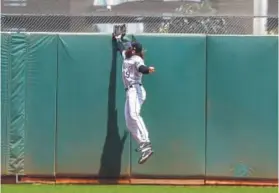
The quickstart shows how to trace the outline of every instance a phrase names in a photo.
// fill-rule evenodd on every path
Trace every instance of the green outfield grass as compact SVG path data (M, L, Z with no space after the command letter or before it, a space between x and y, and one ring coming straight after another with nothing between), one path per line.
M278 193L278 187L230 187L232 186L224 187L194 187L172 186L139 186L133 185L135 186L117 185L106 186L94 185L61 185L2 185L1 189L2 193L185 193L244 193Z

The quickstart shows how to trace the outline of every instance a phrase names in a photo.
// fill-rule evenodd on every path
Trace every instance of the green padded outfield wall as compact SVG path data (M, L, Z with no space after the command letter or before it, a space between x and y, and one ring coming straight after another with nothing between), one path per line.
M55 119L56 104L55 103L56 96L57 62L57 36L16 34L2 34L2 53L1 70L2 82L1 99L2 121L1 125L2 143L2 166L4 166L2 170L3 174L18 174L41 175L53 175L54 171Z
M146 64L156 66L156 73L144 78L147 97L142 113L148 127L156 154L142 167L137 164L138 155L134 152L135 144L127 134L124 118L125 93L121 81L121 59L114 54L110 35L52 35L2 34L1 55L1 146L2 174L57 175L70 175L111 177L124 176L164 176L173 177L180 176L197 177L206 175L212 177L277 178L277 78L278 42L275 37L175 36L136 36L146 48Z
M58 107L58 119L57 174L66 174L95 175L99 173L103 176L127 175L130 170L129 166L130 156L129 144L128 140L122 151L122 139L125 131L124 114L124 104L125 94L121 79L121 63L119 59L116 67L111 60L111 41L109 36L67 36L60 36L59 47ZM140 36L140 41L150 50L146 53L153 53L153 59L145 61L149 63L156 62L157 72L154 76L149 78L146 89L151 101L144 106L152 108L144 108L143 116L146 117L147 123L150 128L154 146L157 150L157 155L148 165L139 167L137 163L137 155L132 153L132 175L205 175L204 135L205 69L205 37L186 38L182 37L148 37ZM157 48L165 49L165 55L161 56ZM109 73L115 73L113 68L117 68L117 79ZM118 166L113 162L118 162L122 157L122 164ZM168 73L169 66L175 72ZM101 167L106 163L106 171ZM115 93L115 84L117 84L117 92ZM132 151L137 147L132 146Z
M206 176L212 176L258 178L278 178L278 170L277 166L278 162L278 111L277 107L278 95L278 41L277 37L244 37L232 36L230 37L220 36L207 37L207 117Z
M90 36L62 35L59 38L58 51L58 77L57 124L57 175L71 175L69 174L88 176L115 177L129 174L129 140L124 133L125 129L124 124L120 127L117 120L117 115L124 113L116 108L117 100L124 97L124 91L120 95L116 96L116 69L122 66L116 66L116 58L112 61L112 46L111 37L100 35ZM117 89L123 89L118 87Z
M9 69L10 49L11 44L10 41L10 36L6 34L2 34L1 37L1 174L7 174L7 161L8 151L7 130L7 119L9 103L8 90L9 90L8 85Z
M175 177L184 176L204 176L205 172L205 89L206 36L196 36L192 37L186 36L138 36L138 40L147 48L145 63L148 65L154 65L156 69L156 73L144 77L144 81L147 94L146 102L143 106L142 115L150 132L150 137L152 141L155 153L153 158L149 160L147 164L141 165L137 163L138 159L138 155L134 150L132 153L132 176L143 176L147 175L154 176L171 176ZM132 150L136 149L136 144L132 142Z
M28 62L26 62L26 97L25 104L26 108L25 143L25 149L24 168L25 174L34 175L54 175L55 142L56 126L56 101L57 79L57 47L58 35L28 35Z
M23 174L24 172L24 154L25 132L26 128L25 127L26 110L25 106L26 92L26 83L25 70L27 58L27 52L26 50L28 46L26 36L23 34L14 34L7 38L9 38L10 45L8 46L9 50L8 67L8 79L7 83L8 89L8 105L6 129L7 129L7 146L8 148L6 160L7 174L16 174L14 173Z

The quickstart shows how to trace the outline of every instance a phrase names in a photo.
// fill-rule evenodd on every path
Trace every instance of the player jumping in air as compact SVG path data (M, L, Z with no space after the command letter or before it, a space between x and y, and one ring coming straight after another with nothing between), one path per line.
M140 115L141 107L144 102L146 98L146 92L142 84L142 74L150 74L155 71L154 67L147 67L144 63L143 56L143 52L142 45L134 40L130 41L124 38L126 33L126 29L125 25L121 26L116 26L113 35L113 39L117 45L117 48L123 58L122 71L122 78L126 93L125 114L125 118L127 127L133 137L137 142L140 146L135 150L141 154L141 155L138 161L139 164L143 164L153 153L151 143L148 135L148 131L142 118Z

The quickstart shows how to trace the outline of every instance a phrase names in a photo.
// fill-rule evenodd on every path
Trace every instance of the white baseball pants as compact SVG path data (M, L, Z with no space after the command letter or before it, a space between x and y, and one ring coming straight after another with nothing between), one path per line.
M141 107L144 102L146 98L146 92L143 86L136 84L137 85L133 85L133 87L128 89L126 92L125 114L126 125L133 137L139 144L143 142L150 142L149 139L148 132L144 122L141 116L140 115Z

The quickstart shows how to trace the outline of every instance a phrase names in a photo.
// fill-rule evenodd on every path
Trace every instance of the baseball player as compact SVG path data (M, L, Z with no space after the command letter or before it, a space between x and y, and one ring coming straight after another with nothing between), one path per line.
M139 42L126 40L124 39L125 33L124 31L122 34L113 33L113 40L116 42L119 53L120 52L123 59L122 70L122 78L126 93L125 111L125 115L126 125L131 134L138 144L139 145L136 151L141 153L141 155L138 161L139 164L143 164L153 153L153 152L147 128L140 114L141 108L146 98L146 92L143 86L142 81L142 76L145 74L150 74L155 71L155 67L148 67L144 64L143 55L143 50L142 46Z

